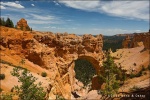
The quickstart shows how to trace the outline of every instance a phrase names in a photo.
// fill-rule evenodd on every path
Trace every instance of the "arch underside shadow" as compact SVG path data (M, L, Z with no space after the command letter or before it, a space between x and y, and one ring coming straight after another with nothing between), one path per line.
M96 73L95 72L96 76L93 76L92 81L91 79L92 85L91 84L92 90L99 90L100 89L102 84L99 83L99 80L98 75L100 71L100 67L101 68L99 64L99 61L98 61L94 58L91 56L81 55L83 56L77 56L79 57L75 60L79 59L83 59L89 61L95 69Z
M96 71L96 74L98 74L100 70L99 61L98 61L95 59L93 57L84 55L85 56L78 56L78 59L84 59L88 61L92 64Z

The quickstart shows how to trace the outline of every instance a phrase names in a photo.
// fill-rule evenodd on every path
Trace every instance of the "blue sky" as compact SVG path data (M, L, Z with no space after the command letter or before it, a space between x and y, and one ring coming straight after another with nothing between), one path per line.
M122 0L112 1L114 0L108 1L102 0L86 1L82 1L57 0L54 1L50 0L26 0L21 1L9 0L1 0L1 17L5 18L10 17L13 21L16 24L19 19L24 18L28 21L29 26L34 30L43 31L50 31L55 33L58 32L65 32L77 34L90 34L97 35L95 34L111 35L127 33L142 32L148 31L149 29L149 0L139 1L135 1L133 0L129 1L125 0L121 1Z

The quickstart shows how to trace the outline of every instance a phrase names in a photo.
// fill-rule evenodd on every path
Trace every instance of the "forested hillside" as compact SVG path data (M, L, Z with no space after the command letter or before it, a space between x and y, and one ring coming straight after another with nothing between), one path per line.
M103 46L103 50L106 50L107 51L110 47L113 52L115 52L117 48L118 49L122 48L122 42L125 37L126 36L104 36L103 39L104 40L103 43L104 41Z

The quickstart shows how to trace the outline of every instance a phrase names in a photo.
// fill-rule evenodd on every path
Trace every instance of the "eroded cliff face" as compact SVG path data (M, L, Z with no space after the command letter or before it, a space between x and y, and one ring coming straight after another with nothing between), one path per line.
M66 65L65 66L69 64L73 61L79 58L84 56L85 59L88 59L91 57L98 62L100 62L101 61L103 57L102 46L103 46L102 35L98 35L97 37L91 36L93 35L88 35L78 36L74 34L55 34L50 33L50 35L34 35L34 37L37 41L41 43L45 46L49 48L51 48L51 54L58 60L56 64L61 67L62 67L62 64L66 63ZM44 50L43 54L41 51L43 59L48 57L44 57L48 55L49 54L44 54L45 52ZM61 70L60 74L61 73L66 73ZM90 60L90 62L94 62L91 59ZM42 34L41 32L40 34ZM44 61L46 61L45 59ZM64 70L66 70L65 68Z
M42 57L45 64L46 65L49 65L49 67L50 68L56 69L57 77L60 77L58 78L59 80L62 76L62 80L63 84L71 84L70 90L73 91L75 90L74 86L75 82L75 71L74 73L75 62L73 62L79 58L85 59L92 63L97 72L97 74L100 69L100 67L103 57L102 47L103 45L103 39L102 35L99 35L95 37L91 35L88 35L78 36L74 34L65 34L67 33L62 34L58 33L59 34L54 34L50 33L50 35L34 35L34 38L39 42L43 44L49 48L51 48L51 52L50 54L46 54L44 50L44 52L40 52L42 53ZM49 60L50 63L47 62ZM47 69L48 66L46 66ZM48 32L47 34L49 34ZM50 65L48 64L52 64Z
M10 51L14 52L14 54L23 55L21 54L25 55L25 51L26 53L32 46L33 40L33 36L29 33L31 32L27 32L26 30L26 32L18 30L11 28L9 28L1 26L1 35L0 42L2 47L3 45L3 47L8 49Z
M98 35L95 37L91 35L87 34L82 36L78 36L74 34L63 33L59 33L55 34L51 32L42 32L32 31L34 32L17 30L16 29L0 26L1 28L1 34L0 43L1 47L0 49L2 53L9 55L19 55L21 58L26 59L33 63L38 65L48 70L51 74L50 81L51 79L50 83L53 87L52 91L50 95L55 94L62 94L65 98L70 99L71 97L71 91L75 91L74 83L75 85L75 73L74 71L75 63L74 61L80 58L85 59L92 63L98 74L101 64L104 57L102 50L103 44L103 37L102 35ZM3 60L3 56L6 56L4 54L2 57ZM24 26L26 27L26 23Z
M127 37L123 40L122 44L123 48L129 48L130 47L130 43L131 41L129 36L125 36Z
M148 32L144 32L146 33L138 33L134 34L134 36L133 37L127 36L126 37L123 42L122 44L123 48L132 48L144 45L145 50L146 49L150 49L150 40L149 42L150 38L150 33Z

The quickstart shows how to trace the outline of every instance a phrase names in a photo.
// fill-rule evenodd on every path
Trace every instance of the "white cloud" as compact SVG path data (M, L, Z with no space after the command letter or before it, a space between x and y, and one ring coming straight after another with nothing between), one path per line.
M70 19L66 20L68 22L74 21Z
M137 18L135 19L149 20L149 9L148 11L149 7L149 3L146 1L114 1L110 3L105 3L105 4L101 6L100 10L102 10L104 12L109 14L110 15L118 16L132 19Z
M78 28L72 27L74 28L70 28L74 30Z
M21 13L20 10L16 9L11 9L10 7L5 9L12 11L12 12L16 12L19 14L11 13L10 15L13 21L17 22L18 20L18 19L22 18L22 17L26 19L30 25L34 24L35 25L42 25L47 24L45 25L54 24L60 24L64 22L65 21L61 19L61 18L54 15L50 15L52 14L48 13L48 10L46 10L47 14L43 13L44 12L46 11L42 9L38 9L34 7L30 8L22 9Z
M48 26L44 27L42 28L51 28Z
M110 35L120 34L124 34L127 33L125 34L131 33L133 33L138 32L136 33L141 32L143 31L139 30L129 30L117 28L111 29L105 29L97 28L93 28L92 30L97 33L105 34Z
M28 15L28 19L27 19L30 24L61 24L62 20L59 18L55 16L47 15L45 15L41 16L43 15L34 14L27 14L26 17ZM48 26L47 28L49 28Z
M0 4L0 9L6 9L6 7L5 7L1 5Z
M27 19L28 23L31 24L50 24L54 22L51 21L47 21L39 20L31 19Z
M56 29L56 27L54 26L49 28Z
M20 4L19 4L15 2L1 2L1 5L5 7L7 7L8 5L8 7L21 8L26 8Z
M19 3L19 1L14 1L17 3Z
M52 20L56 18L54 16L46 15L43 16L35 14L30 14L34 19L43 20Z
M31 6L36 6L33 4L31 4Z
M57 29L64 29L66 28L62 28L53 26L47 26L49 27L44 27L42 28L46 28Z
M123 18L136 19L147 20L148 22L149 18L149 1L62 1L60 0L59 3L61 3L68 7L72 7L73 8L82 10L87 11L94 12L105 13L112 16L125 17Z
M58 3L59 2L53 1L55 5L60 6L60 4Z
M98 6L99 8L100 1L70 1L60 0L59 3L61 3L69 7L70 7L74 8L88 11L92 11L96 9Z

